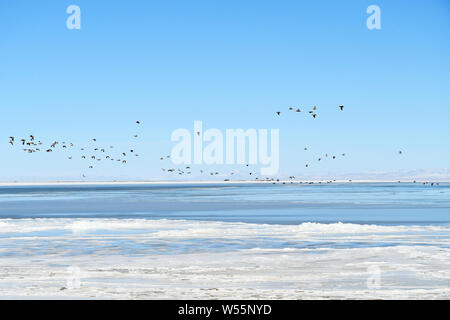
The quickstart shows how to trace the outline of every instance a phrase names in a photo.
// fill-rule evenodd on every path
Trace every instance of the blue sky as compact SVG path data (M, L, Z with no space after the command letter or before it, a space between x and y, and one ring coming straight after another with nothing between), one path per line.
M163 179L171 177L162 173L159 157L170 152L174 144L169 137L176 128L192 128L194 120L202 120L204 128L280 128L280 175L327 175L331 178L340 174L372 172L401 172L415 170L435 171L450 168L450 4L447 0L414 1L89 1L15 1L0 3L0 138L0 181L78 179L83 172L90 179ZM101 145L115 145L117 150L136 149L140 156L124 166L108 163L90 170L74 151L74 160L68 161L68 152L28 154L8 144L8 136L25 137L30 134L45 142L56 140L72 142L77 146L92 147L91 138L96 137ZM81 9L81 30L66 29L66 7L76 3ZM366 8L373 3L381 8L381 30L368 30ZM313 119L305 114L287 114L288 106L318 106L318 117ZM346 152L345 159L317 163L316 159L324 154L338 154ZM215 167L208 169L226 172L234 168ZM277 110L285 111L280 118L274 115ZM338 104L346 105L342 113L337 108ZM141 126L136 126L135 120L143 121ZM314 164L306 170L304 163ZM139 139L133 139L132 134L139 134Z

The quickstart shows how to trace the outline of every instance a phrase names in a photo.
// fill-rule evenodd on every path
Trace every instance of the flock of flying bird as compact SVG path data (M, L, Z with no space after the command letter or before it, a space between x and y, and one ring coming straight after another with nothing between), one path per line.
M310 109L312 110L308 110L308 113L314 118L316 118L317 114L317 108L318 107L314 106ZM296 113L300 113L301 111L301 109L297 107L289 107L288 110L291 111L295 111ZM343 105L338 105L338 107L341 111L345 108L344 107ZM281 111L275 111L276 115L280 116L281 115Z
M192 175L192 170L191 166L186 166L183 168L161 168L163 172L181 175ZM264 178L256 176L257 172L248 171L243 174L253 177L256 181L272 181L273 183L280 182L280 179L270 178L268 177ZM210 172L206 172L203 170L199 170L199 173L211 176L217 176L222 174L216 171ZM313 106L308 112L315 119L317 115L317 107ZM289 106L288 110L297 112L297 113L301 112L300 108L290 107ZM235 171L232 171L224 175L231 176L238 174L239 173ZM159 157L161 161L165 160L170 159L170 155L165 156ZM290 176L289 178L292 184L296 176ZM344 108L343 104L337 107L342 111ZM338 156L332 155L329 159L336 159ZM276 111L276 115L280 115L282 111ZM196 131L196 135L200 135L201 132ZM325 154L324 157L328 159L328 154ZM333 182L333 179L326 182L329 183ZM320 161L323 159L319 156L318 161ZM342 157L345 156L345 153L341 153ZM305 146L304 151L309 150ZM223 181L231 181L228 178ZM249 167L249 163L244 166ZM304 166L309 167L309 163Z
M308 110L308 114L312 114L310 115L314 118L316 118L317 114L317 108L318 107L314 106L310 109L312 110ZM291 111L295 111L296 113L300 113L301 111L301 109L297 107L289 107L288 110ZM342 105L338 105L338 107L342 112L344 108L344 106ZM276 111L276 115L280 116L281 112L282 111ZM334 160L335 158L336 160L336 155L332 155L330 158ZM323 157L328 158L328 154L326 152ZM320 162L322 159L322 157L320 157L316 160ZM305 167L309 167L309 163L305 164ZM341 156L344 157L346 153L342 153ZM304 147L305 152L306 151L308 150L307 147ZM333 181L331 180L327 182L329 183Z
M94 164L104 160L114 161L121 164L126 164L130 155L139 156L134 149L131 149L114 153L114 146L110 145L109 147L97 145L97 139L92 137L92 142L96 145L92 147L80 147L79 151L81 151L81 159L89 161L86 168L93 169L95 165ZM29 135L29 137L18 140L13 136L9 136L9 143L12 147L16 144L20 145L24 151L30 154L38 152L43 152L50 153L57 149L59 145L60 148L72 153L74 150L78 149L72 142L59 141L55 141L45 147L43 142L39 140L36 140L34 135ZM73 159L73 155L68 155L67 157L68 161ZM141 124L140 121L136 121L137 126ZM134 134L133 137L138 138L138 134ZM82 173L83 178L87 176Z
M134 149L131 149L117 153L113 153L114 145L107 147L95 145L94 147L82 147L78 149L82 152L81 159L91 161L88 165L88 169L94 169L94 163L108 160L123 164L126 164L130 155L139 156ZM9 136L9 144L13 146L18 143L23 149L23 151L31 154L37 152L43 152L52 153L59 145L63 149L68 150L76 148L74 144L70 142L69 143L57 141L52 142L49 146L45 147L42 141L36 140L34 135L30 135L27 139L16 140L14 136ZM182 168L161 168L163 172L171 174L186 175L191 175L193 171L189 165ZM266 178L258 177L256 172L248 171L246 173L257 181L270 181L275 184L281 180L267 177ZM325 153L323 156L317 158L318 163L326 158L335 160L338 156ZM199 173L211 176L223 175L217 171L209 172L199 169ZM313 118L317 118L317 107L313 106L308 112ZM289 107L287 111L299 113L303 111L299 107ZM170 159L170 154L159 158L161 161ZM239 173L233 170L226 175L233 176ZM295 176L289 176L290 183L293 183ZM338 105L338 108L343 111L344 105ZM275 111L277 116L281 116L281 111ZM327 180L326 183L331 183L337 180ZM94 138L91 140L96 144L98 139ZM70 155L66 158L72 160L74 156ZM141 121L136 121L136 125L141 125ZM132 138L138 138L138 134L134 134ZM306 163L304 167L308 168L310 164ZM346 153L341 153L340 156L344 157ZM428 183L432 186L439 183ZM86 174L82 174L82 178L86 178ZM307 146L302 149L307 152ZM244 166L249 168L249 163ZM230 179L224 179L224 181L230 181ZM402 151L397 151L401 155ZM282 181L283 185L287 182ZM199 135L201 132L195 132ZM308 182L310 185L314 182ZM429 182L423 182L424 185Z

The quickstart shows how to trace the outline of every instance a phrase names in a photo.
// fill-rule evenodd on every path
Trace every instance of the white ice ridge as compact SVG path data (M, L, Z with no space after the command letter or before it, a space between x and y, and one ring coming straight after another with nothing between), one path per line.
M324 233L330 234L361 233L385 233L446 231L450 233L450 227L427 225L385 225L342 223L317 223L307 222L296 225L261 224L234 222L183 220L159 219L158 220L146 219L83 218L29 218L25 219L0 219L0 233L21 233L57 230L69 230L75 232L102 230L150 230L156 232L154 236L224 236L237 234L241 235L268 232L272 234L288 234L313 233L317 234Z

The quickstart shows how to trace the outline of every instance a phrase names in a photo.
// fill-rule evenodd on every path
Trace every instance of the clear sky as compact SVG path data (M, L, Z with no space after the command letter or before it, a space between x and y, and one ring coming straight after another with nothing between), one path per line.
M0 181L23 180L79 179L83 172L90 179L163 179L171 177L160 170L173 165L159 161L160 155L169 154L174 144L169 138L176 128L192 129L194 120L202 120L204 129L249 128L278 128L280 132L280 175L313 175L333 177L349 173L386 172L395 177L396 173L418 170L449 173L450 161L450 4L449 0L397 1L231 1L1 1L0 9ZM89 170L77 151L58 150L51 154L41 153L28 154L8 144L10 134L19 139L30 134L47 143L55 140L72 142L77 146L94 147L90 140L95 137L101 146L115 145L117 150L135 148L140 155L125 165L102 163ZM81 8L81 30L70 30L66 28L67 8L72 3ZM366 27L367 7L374 4L381 8L381 30L370 30ZM316 120L305 114L287 113L288 106L313 106L318 108ZM316 158L346 152L345 158L317 163ZM207 169L228 172L233 168L221 166ZM338 103L346 106L341 113L337 107ZM283 111L280 117L274 115L277 110ZM135 124L136 119L142 121L141 127Z

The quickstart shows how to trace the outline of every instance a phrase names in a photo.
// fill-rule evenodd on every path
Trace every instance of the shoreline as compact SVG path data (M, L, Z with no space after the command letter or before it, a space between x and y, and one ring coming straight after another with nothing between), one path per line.
M0 187L21 186L67 186L90 185L171 185L194 184L212 185L223 184L225 185L230 184L283 184L281 183L289 184L293 183L298 184L316 183L327 184L327 180L322 180L306 179L304 180L281 180L277 181L257 180L259 181L251 180L232 180L228 181L196 180L172 181L165 180L159 181L147 180L149 181L126 181L128 180L120 181L51 181L23 182L19 181L15 182L0 182ZM399 180L356 180L357 179L351 181L345 180L337 180L332 182L331 184L336 183L344 183L348 184L355 183L398 183ZM449 181L416 180L417 185L424 182L443 183L449 183ZM413 181L400 181L403 183L413 183Z

